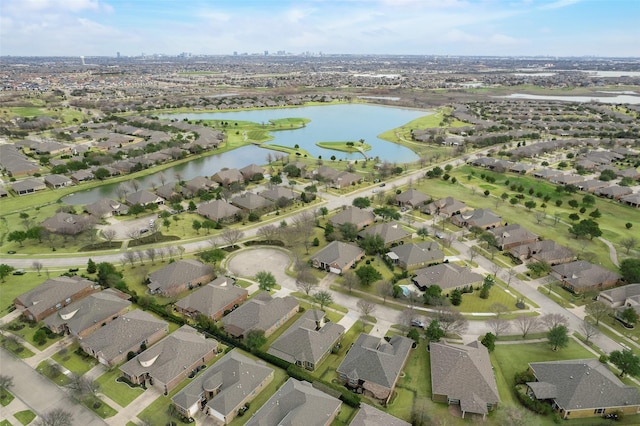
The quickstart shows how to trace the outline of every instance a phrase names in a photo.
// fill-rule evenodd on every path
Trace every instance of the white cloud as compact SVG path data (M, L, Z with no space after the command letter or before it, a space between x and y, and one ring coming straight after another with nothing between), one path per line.
M558 0L551 3L543 4L545 5L540 6L540 9L545 10L550 10L562 8L573 5L578 3L583 0Z

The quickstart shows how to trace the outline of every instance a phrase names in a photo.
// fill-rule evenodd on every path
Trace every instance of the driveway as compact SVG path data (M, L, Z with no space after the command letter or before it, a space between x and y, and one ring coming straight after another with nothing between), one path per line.
M295 290L295 280L285 273L291 262L289 255L283 251L277 249L261 247L243 250L234 255L227 263L227 269L234 275L241 277L253 278L260 271L267 271L272 273L279 285Z
M107 218L108 225L100 225L96 226L97 229L104 230L110 229L116 232L114 240L122 240L131 239L130 235L131 231L139 231L142 229L146 229L150 230L150 220L158 221L157 213L148 215L130 220L119 220L115 218Z

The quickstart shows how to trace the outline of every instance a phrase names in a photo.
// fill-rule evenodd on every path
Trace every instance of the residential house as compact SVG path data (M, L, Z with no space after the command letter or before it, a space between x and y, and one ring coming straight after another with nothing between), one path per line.
M300 199L300 194L290 189L280 186L276 186L271 189L263 191L259 195L273 202L277 202L281 199L285 199L288 201L295 201Z
M424 207L423 212L430 215L441 215L446 217L450 217L454 215L459 214L471 210L471 208L467 207L466 204L451 197L447 197L442 199L434 201L428 204Z
M415 275L411 280L420 290L425 291L429 286L436 285L440 287L445 292L458 288L462 288L468 286L476 286L482 283L483 279L482 275L472 272L466 268L453 263L443 263L414 271Z
M399 335L393 335L388 340L362 333L350 348L344 359L336 371L340 380L348 387L385 403L389 401L404 365L408 357L413 344L413 340Z
M92 281L76 276L70 277L63 276L49 279L37 287L17 297L14 301L15 307L21 311L24 318L30 321L38 322L50 315L75 301L83 298L99 289L99 287Z
M573 175L569 174L567 175L562 174L553 176L548 179L552 183L560 185L577 185L581 182L585 181L584 176L578 175Z
M249 420L245 426L267 426L290 425L319 426L330 426L338 414L341 406L340 400L317 389L310 382L300 381L290 377Z
M600 292L596 299L606 304L612 308L618 313L630 307L640 314L640 284L629 284Z
M76 235L92 227L95 222L95 218L88 216L78 215L60 212L46 219L41 224L41 226L48 231L56 234L69 235Z
M414 209L419 209L428 202L431 198L430 196L414 189L410 189L395 196L395 200L397 204L401 207L406 207Z
M338 173L331 181L331 187L339 189L354 185L362 181L363 177L357 174L345 171Z
M198 214L202 216L217 222L231 222L235 221L238 214L241 213L241 209L222 200L212 200L214 201L200 204L197 209Z
M349 426L375 426L379 425L390 426L411 426L411 424L378 409L366 403L362 403L358 412L351 422Z
M222 318L223 325L225 330L234 337L241 338L250 330L263 330L266 338L278 328L284 324L299 311L299 303L294 297L290 296L274 298L267 292L262 292L247 301L235 310Z
M197 176L190 180L185 182L184 185L186 189L190 194L195 195L200 191L209 191L215 188L219 185L207 177L201 176Z
M248 291L241 287L235 285L235 280L228 277L218 277L218 278L186 296L175 303L175 310L180 313L188 317L195 319L200 314L204 315L213 320L219 320L227 311L231 311L243 303L248 298Z
M129 206L137 204L144 206L151 204L157 204L159 205L164 204L165 200L161 197L146 190L142 190L129 194L125 197L125 201Z
M621 275L599 266L583 260L580 260L572 262L553 266L551 274L560 280L562 286L574 293L583 293L591 291L599 291L614 286L622 277Z
M495 236L498 250L508 250L521 245L532 243L538 240L538 236L525 228L518 224L507 225L488 230Z
M255 398L272 380L274 376L274 370L261 361L256 361L247 357L236 350L232 350L194 379L188 385L173 396L172 401L177 411L187 418L192 418L201 411L206 415L213 418L217 424L227 425L236 417L243 407Z
M440 342L430 342L429 347L431 362L432 399L436 402L459 405L463 419L467 413L480 414L485 418L489 411L496 409L500 401L498 389L487 348L478 341L474 341L466 345L457 345Z
M78 183L91 180L94 178L94 174L90 171L86 170L79 170L71 174L71 180L76 183Z
M324 165L319 167L315 170L311 171L308 176L311 179L315 179L327 181L331 182L339 173L338 171L330 167Z
M527 384L527 393L532 398L550 402L553 409L557 411L562 419L571 419L591 417L602 417L607 414L621 412L629 415L638 414L640 410L640 395L636 387L626 385L610 371L606 363L602 363L597 359L570 360L530 363L529 368L536 380Z
M578 188L583 191L592 193L596 191L606 187L609 186L609 182L602 181L600 180L594 179L592 180L588 180L577 184Z
M538 261L544 261L552 265L571 262L571 261L575 260L575 254L569 249L559 244L552 240L542 240L514 247L510 251L512 255L524 261L527 260Z
M43 181L36 179L29 178L21 181L18 181L11 184L12 190L18 195L23 195L33 193L37 191L46 189L46 185Z
M170 263L166 266L156 271L149 274L147 285L151 294L160 294L167 297L174 296L185 290L197 287L212 280L214 272L212 267L194 259L186 259Z
M422 242L418 243L413 243L398 245L392 248L386 255L393 263L404 269L409 270L425 267L433 264L442 263L444 260L444 253L439 249L439 245L434 242Z
M258 177L258 176L263 177L265 173L265 169L255 164L251 164L244 167L239 170L243 177L244 181L251 181Z
M155 189L155 193L159 196L168 201L178 201L182 199L186 189L181 186L175 182L170 182L159 187Z
M342 210L327 220L335 227L337 227L345 223L352 223L359 230L369 225L373 224L375 220L375 216L372 212L354 207L349 207Z
M129 353L138 353L147 347L151 346L165 336L169 330L168 323L155 317L150 313L136 309L117 318L80 340L80 346L86 353L95 358L102 364L110 368L115 366L126 360Z
M128 300L130 296L116 289L109 288L103 291L91 294L84 298L76 301L44 319L44 324L54 333L64 333L79 338L84 338L99 328L104 326L126 312L132 303Z
M501 218L489 209L476 209L472 211L463 213L452 216L452 223L460 227L465 227L470 228L475 226L486 230L500 226L502 223Z
M235 168L230 169L224 169L214 174L210 179L222 186L226 187L234 183L244 183L244 178L241 172Z
M412 233L405 230L398 222L393 221L383 223L364 229L358 233L358 238L362 239L368 236L379 235L383 239L385 246L389 246L393 244L401 244L406 240L411 239Z
M268 210L274 207L273 201L251 192L247 192L243 194L235 197L231 199L231 203L237 207L248 212L256 212Z
M9 196L8 192L5 189L1 188L0 189L0 198L4 198Z
M85 211L95 217L102 219L114 216L114 215L127 214L128 212L128 206L117 201L110 199L101 199L93 203L86 205L84 208Z
M522 174L526 174L530 172L534 169L534 166L530 164L518 162L514 164L509 168L510 172Z
M314 267L328 271L337 274L341 274L350 268L359 260L365 256L364 250L357 246L339 241L333 241L310 257Z
M274 341L267 352L272 355L308 370L314 370L332 351L343 337L345 330L343 326L327 321L325 312L318 310L307 310L296 322Z
M548 180L552 178L564 174L560 171L555 169L543 169L541 170L537 170L533 172L533 176L541 179L545 179Z
M73 182L71 179L66 176L58 174L51 174L53 175L48 175L44 177L45 185L53 189L63 188L64 187L71 186Z
M218 342L212 339L208 339L202 334L188 325L183 326L121 366L120 370L125 378L134 384L147 384L155 387L166 395L195 369L202 366L215 357L218 350Z
M629 206L640 208L640 192L621 197L620 202Z
M612 199L617 200L625 196L633 193L632 188L614 185L606 187L596 190L595 193L596 195L601 196Z

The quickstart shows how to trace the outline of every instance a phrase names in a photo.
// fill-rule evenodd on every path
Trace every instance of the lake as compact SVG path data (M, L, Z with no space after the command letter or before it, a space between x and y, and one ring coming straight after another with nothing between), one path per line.
M178 173L183 180L188 180L198 176L211 176L223 168L241 168L251 163L266 164L267 154L277 152L267 149L269 144L277 144L293 147L297 144L315 157L320 155L327 160L334 154L337 158L350 159L362 159L362 155L358 153L352 154L324 149L316 146L315 141L357 141L362 138L373 148L366 154L371 157L379 156L381 160L400 163L415 161L419 158L414 152L405 147L379 139L377 135L385 131L398 127L415 119L432 113L427 111L357 104L334 105L293 108L210 113L164 114L159 117L167 119L210 119L251 121L261 123L280 118L307 118L311 120L304 128L288 131L277 131L272 133L275 139L261 146L249 145L230 151L193 160L138 179L141 190L161 185L160 172L164 175L167 182L175 181ZM71 194L62 199L66 204L79 205L89 204L103 198L117 198L116 190L120 183L104 185L96 188Z

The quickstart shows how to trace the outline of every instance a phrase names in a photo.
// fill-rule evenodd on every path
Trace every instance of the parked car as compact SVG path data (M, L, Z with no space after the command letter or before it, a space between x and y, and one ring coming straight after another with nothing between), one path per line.
M26 274L26 271L22 269L18 269L13 272L13 275L22 275Z
M415 327L424 328L425 328L426 325L425 324L423 321L416 319L412 319L411 321L411 325Z
M379 187L385 187L386 186L386 182L385 184L384 182L380 184Z
M441 239L445 238L445 235L441 232L436 232L435 235L437 238Z
M140 234L143 234L149 232L149 229L145 228L143 228L140 230Z

